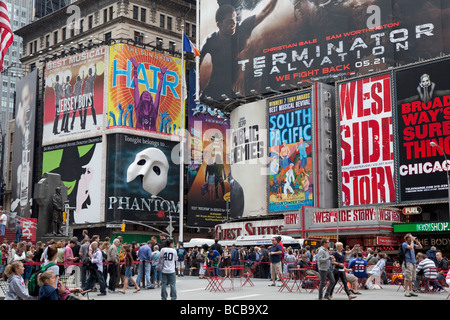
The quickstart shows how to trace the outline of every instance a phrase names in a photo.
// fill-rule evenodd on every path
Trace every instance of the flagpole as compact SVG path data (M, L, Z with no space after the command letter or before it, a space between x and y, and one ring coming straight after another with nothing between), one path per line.
M185 27L182 23L181 28L182 29L181 42L182 69L181 90L181 110L180 133L180 180L179 197L180 201L179 224L179 242L183 242L183 232L184 200L184 150L185 116L185 110L184 91L185 79L184 56L184 29Z
M200 51L200 36L199 32L200 28L199 29L200 15L200 0L196 0L196 46ZM199 101L200 83L200 58L201 57L197 56L195 57L196 61L196 100Z

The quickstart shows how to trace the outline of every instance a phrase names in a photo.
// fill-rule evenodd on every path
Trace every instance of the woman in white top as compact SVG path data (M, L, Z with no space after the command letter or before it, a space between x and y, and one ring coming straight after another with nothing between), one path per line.
M381 290L381 280L380 280L382 272L384 271L386 264L386 255L383 253L378 253L378 261L377 263L370 272L370 276L368 278L366 282L366 289L374 289L376 284Z

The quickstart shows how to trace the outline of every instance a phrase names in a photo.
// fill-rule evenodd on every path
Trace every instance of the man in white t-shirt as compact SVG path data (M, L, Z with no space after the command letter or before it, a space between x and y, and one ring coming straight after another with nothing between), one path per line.
M2 209L4 208L0 206L0 236L4 236L5 234L6 227L7 223L7 217L4 210Z
M170 294L171 300L177 300L176 283L176 268L175 264L178 258L177 252L174 248L174 244L172 239L166 239L168 246L161 249L158 264L157 270L160 270L162 275L161 282L161 296L162 300L167 300L167 293L166 288L169 284L170 288Z

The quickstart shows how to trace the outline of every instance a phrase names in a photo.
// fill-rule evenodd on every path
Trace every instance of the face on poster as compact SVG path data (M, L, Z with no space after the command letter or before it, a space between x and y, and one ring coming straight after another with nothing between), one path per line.
M70 221L78 224L100 222L101 205L100 201L101 195L102 159L102 150L103 146L101 137L95 138L63 143L44 147L43 158L43 166L42 173L48 172L60 174L62 181L67 188L67 193L70 207L76 207L72 215L70 215Z
M393 150L393 139L391 89L391 73L384 74L343 83L338 85L340 128L340 146L341 162L340 166L341 180L341 197L340 202L344 206L395 202Z
M57 60L46 63L46 76L45 83L43 144L45 145L60 141L64 138L71 138L75 139L87 133L99 132L103 125L104 79L105 81L105 59L107 52L107 47L101 47L84 52Z
M313 141L312 132L312 122L311 91L304 91L267 100L269 127L269 166L270 170L269 181L269 212L297 210L304 205L313 206L313 168L312 145Z
M450 60L446 59L400 70L395 73L397 99L398 157L398 161L400 188L399 193L402 201L413 201L446 198L448 197L447 172L450 163L446 161L442 149L448 157L450 153L450 83L446 72L450 66ZM431 147L432 141L439 147Z
M188 127L190 139L190 148L191 156L187 171L188 189L188 212L187 223L191 226L214 227L217 223L221 223L226 218L227 210L227 201L230 190L228 180L228 174L230 173L229 154L227 156L227 131L230 127L230 123L229 116L220 110L203 105L195 103L195 71L192 67L189 76L189 86L190 90L189 100Z
M108 135L107 170L108 174L106 180L106 218L108 222L125 220L142 221L168 221L170 216L175 220L179 218L179 187L180 175L179 164L175 164L172 160L173 153L177 144L176 142L140 136L125 134Z
M302 81L334 82L336 77L347 77L367 74L374 71L383 70L398 63L405 64L440 56L441 52L450 53L450 42L447 36L450 26L447 21L450 17L450 8L440 0L417 1L411 6L411 1L399 0L338 1L318 0L305 1L295 0L210 0L201 2L200 14L201 72L201 100L209 96L218 101L241 96L254 95L251 90L261 93L282 89L282 85L295 85Z
M181 121L181 86L183 68L181 59L176 58L140 48L124 44L110 46L108 94L108 128L120 126L165 134L178 134Z
M13 177L12 182L11 210L21 216L25 216L30 215L32 194L32 180L34 147L35 127L36 94L37 78L37 69L16 84L16 107L15 126L13 151L12 170Z

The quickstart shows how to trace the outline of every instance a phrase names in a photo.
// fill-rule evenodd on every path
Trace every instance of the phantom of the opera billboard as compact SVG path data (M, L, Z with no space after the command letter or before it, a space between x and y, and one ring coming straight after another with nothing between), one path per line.
M98 134L103 128L103 114L105 69L105 60L107 53L107 47L98 47L78 54L47 62L45 72L44 120L43 135L43 146L62 141L73 140Z
M375 0L359 1L315 0L311 1L289 0L210 0L201 2L200 12L201 74L201 101L209 97L218 101L236 97L260 94L293 86L305 80L331 83L339 79L385 70L389 68L437 57L442 53L450 54L450 6L448 1L436 0Z
M340 194L339 201L339 206L366 205L382 203L384 204L396 202L394 158L393 124L392 119L392 73L385 73L370 77L353 80L337 84L337 94L338 106L337 110L338 146L338 172L340 173L338 181Z
M270 162L269 189L269 211L274 212L296 210L304 206L313 206L314 202L313 183L313 165L312 146L313 142L312 121L312 90L308 90L287 95L275 97L267 100L268 116L269 158Z
M9 150L13 153L12 161L11 198L11 211L17 213L18 216L30 216L32 207L33 175L35 128L37 85L37 69L16 84L16 109L14 139L13 150Z
M177 142L144 136L132 135L124 134L109 134L107 139L108 143L106 165L107 166L105 208L107 222L119 222L123 220L155 222L162 221L169 221L171 215L174 221L178 221L180 208L179 201L180 170L179 161L179 147Z
M187 226L213 227L227 218L227 211L230 206L230 190L228 178L230 171L229 154L227 155L228 130L230 126L229 114L226 114L220 110L203 105L195 103L195 69L191 68L189 74L188 125L190 148L190 162L187 168L188 196L188 205Z
M446 155L450 154L450 81L448 75L450 68L450 58L400 69L395 72L396 94L397 135L398 139L398 157L399 197L402 202L421 201L434 201L448 198L447 176L446 172L449 168L449 163L440 149L444 150Z
M102 137L95 137L87 139L67 142L43 147L43 161L42 174L47 172L52 173L59 174L63 183L67 188L67 193L69 202L69 206L75 208L73 212L69 217L69 222L80 224L101 222L101 214L102 174L103 170L102 159L102 150L103 148Z
M162 134L179 134L181 119L182 73L184 69L181 59L126 44L117 44L110 46L109 65L108 98L107 127L112 128L120 126L138 130L150 131Z

